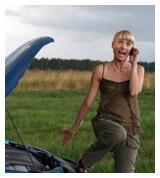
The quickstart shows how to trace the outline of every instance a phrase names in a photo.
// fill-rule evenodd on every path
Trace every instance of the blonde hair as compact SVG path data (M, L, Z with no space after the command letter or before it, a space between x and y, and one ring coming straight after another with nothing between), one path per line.
M135 40L133 34L128 30L122 30L118 32L117 32L114 37L113 42L118 39L124 39L129 41L130 42L134 45Z

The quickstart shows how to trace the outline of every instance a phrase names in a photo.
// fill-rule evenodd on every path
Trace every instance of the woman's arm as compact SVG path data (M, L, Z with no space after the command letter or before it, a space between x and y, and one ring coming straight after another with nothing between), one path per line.
M132 66L130 80L129 87L129 91L131 96L135 96L139 94L141 92L143 84L144 76L144 68L141 66L137 65L137 60L139 52L140 51L136 48L134 48L134 52L132 56L130 57L130 61Z
M93 72L91 79L90 86L88 93L84 101L81 106L77 115L77 118L73 126L72 127L73 130L77 130L77 126L78 128L80 124L84 119L91 107L97 95L99 88L100 81L102 77L102 75L101 66L97 66Z
M65 129L61 130L65 135L62 142L63 142L63 146L67 145L70 141L72 137L73 137L75 133L78 129L80 125L80 124L84 119L91 107L97 95L99 89L100 81L102 78L102 72L103 68L102 65L98 65L94 70L91 78L90 87L87 95L84 101L80 107L79 111L77 115L77 117L73 125L70 129Z

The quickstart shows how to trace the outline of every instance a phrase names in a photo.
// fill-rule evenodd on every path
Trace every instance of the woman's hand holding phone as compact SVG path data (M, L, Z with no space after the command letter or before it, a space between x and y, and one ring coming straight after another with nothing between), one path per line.
M131 49L130 54L130 60L131 64L137 64L137 59L139 54L139 50L138 49L134 47L134 48Z

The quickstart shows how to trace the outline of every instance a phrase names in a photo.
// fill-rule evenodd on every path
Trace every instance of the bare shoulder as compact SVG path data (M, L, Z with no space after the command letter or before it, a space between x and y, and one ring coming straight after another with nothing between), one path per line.
M103 70L103 64L100 64L95 67L94 71L98 72L102 72Z
M140 77L143 82L144 79L144 75L145 71L143 66L139 65L137 65L137 73L139 77Z
M103 64L99 64L101 65L97 65L94 69L93 74L93 76L100 80L102 79L103 68Z
M137 69L139 72L143 72L144 74L144 70L145 71L143 66L139 65L137 65Z

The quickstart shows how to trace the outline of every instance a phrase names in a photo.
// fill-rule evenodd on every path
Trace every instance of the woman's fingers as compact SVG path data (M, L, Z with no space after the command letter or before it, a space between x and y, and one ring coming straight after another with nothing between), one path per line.
M62 142L62 146L63 146L67 145L70 141L72 139L68 139L64 138Z
M64 146L68 144L72 138L74 134L70 129L63 129L59 131L65 134L65 135L62 141L62 146Z
M65 136L62 141L63 142L66 140L70 140L72 138L68 136Z
M60 132L65 133L69 133L69 129L64 129L60 130Z

